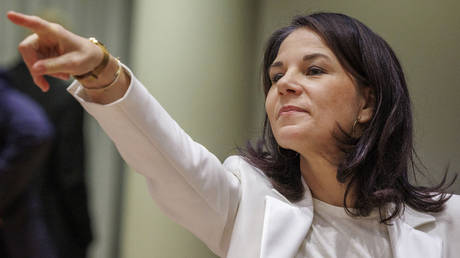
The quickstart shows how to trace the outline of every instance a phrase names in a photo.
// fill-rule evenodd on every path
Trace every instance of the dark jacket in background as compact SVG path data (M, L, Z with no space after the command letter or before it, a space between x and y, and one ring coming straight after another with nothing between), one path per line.
M45 176L40 195L45 207L45 218L52 238L58 249L58 257L73 258L79 258L86 257L87 249L92 239L92 235L88 210L87 193L85 174L83 127L83 110L79 103L66 91L66 82L53 78L47 78L51 87L47 93L43 93L34 83L25 64L21 62L9 70L7 74L9 80L13 87L36 101L44 110L55 129L55 135L50 154L45 166Z
M43 204L40 199L40 193L45 164L48 158L52 141L53 129L42 109L32 100L10 87L7 81L0 76L0 220L0 257L8 258L43 257L56 257L56 250L46 225Z

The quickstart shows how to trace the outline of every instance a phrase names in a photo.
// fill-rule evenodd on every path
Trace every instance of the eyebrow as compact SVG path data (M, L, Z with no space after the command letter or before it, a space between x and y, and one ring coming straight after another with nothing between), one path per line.
M320 58L324 58L328 60L330 60L330 59L327 55L320 53L314 53L312 54L308 54L306 55L301 59L305 62L306 61L309 61ZM270 65L270 68L279 67L283 66L283 62L279 61L277 61Z

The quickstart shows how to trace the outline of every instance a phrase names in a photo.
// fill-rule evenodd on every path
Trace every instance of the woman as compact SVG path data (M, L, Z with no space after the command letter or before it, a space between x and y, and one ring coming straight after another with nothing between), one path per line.
M322 13L296 18L291 25L275 32L270 39L265 53L263 78L266 97L266 121L264 135L259 147L249 147L244 157L232 155L222 165L217 158L191 139L169 116L128 69L107 53L99 43L89 41L42 19L11 12L7 15L14 23L32 29L35 33L20 44L19 49L37 85L45 92L49 87L42 75L49 74L66 80L72 75L79 79L68 88L70 92L100 124L114 142L125 160L137 171L146 177L151 195L166 214L200 238L218 255L229 257L454 257L460 250L456 243L460 238L460 222L453 220L460 214L459 197L437 193L444 190L445 179L438 187L426 188L411 185L407 178L412 164L412 125L409 96L401 68L389 45L359 21L340 14Z

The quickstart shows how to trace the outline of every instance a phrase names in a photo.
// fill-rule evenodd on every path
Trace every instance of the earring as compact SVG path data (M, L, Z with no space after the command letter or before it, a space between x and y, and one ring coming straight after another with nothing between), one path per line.
M353 136L355 133L356 126L359 124L360 117L358 116L355 120L353 124L351 132L351 136Z

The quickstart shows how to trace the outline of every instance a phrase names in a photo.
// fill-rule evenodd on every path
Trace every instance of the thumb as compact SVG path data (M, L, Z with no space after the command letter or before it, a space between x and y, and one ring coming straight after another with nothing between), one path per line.
M86 71L79 71L82 69L80 63L81 63L81 59L78 54L74 52L71 52L66 54L50 58L40 60L35 63L32 67L32 73L38 75L44 75L59 74L63 73L68 74L80 74Z

